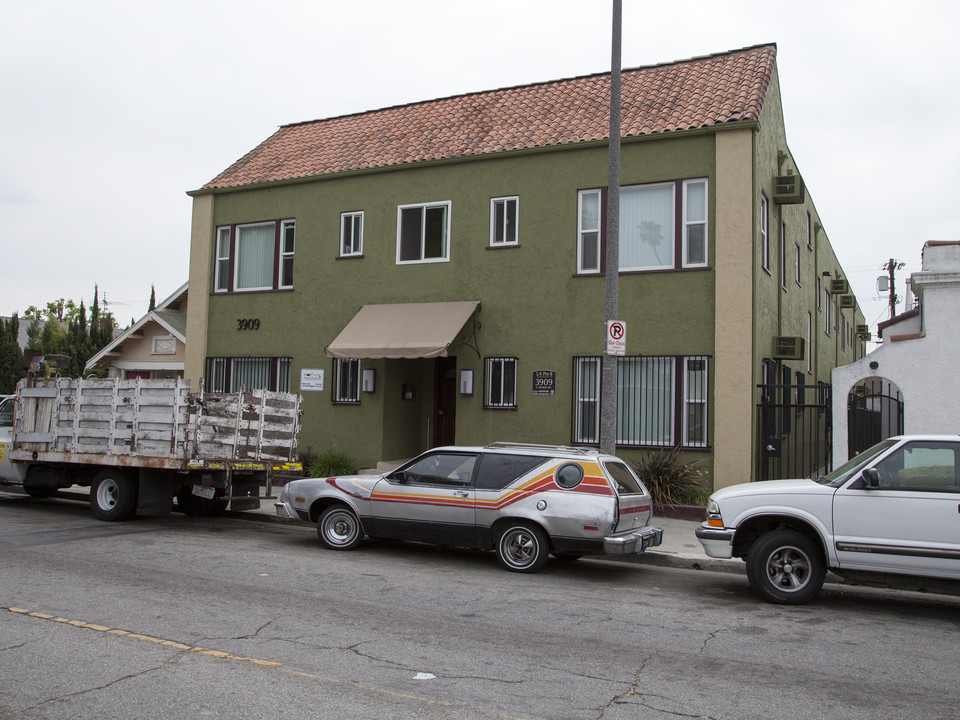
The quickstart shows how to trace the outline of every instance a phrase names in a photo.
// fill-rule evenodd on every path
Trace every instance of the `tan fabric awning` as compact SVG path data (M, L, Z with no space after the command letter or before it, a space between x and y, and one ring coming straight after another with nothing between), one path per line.
M449 347L479 305L479 301L445 302L364 305L325 351L329 358L429 358L447 356Z

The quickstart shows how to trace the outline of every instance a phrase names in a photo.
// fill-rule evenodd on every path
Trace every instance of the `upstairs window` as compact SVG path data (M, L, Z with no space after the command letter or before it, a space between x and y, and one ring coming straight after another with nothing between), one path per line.
M518 197L505 197L491 199L491 214L490 247L514 246L518 244L518 207L519 201Z
M214 291L222 293L289 289L293 287L294 250L295 244L295 220L281 220L268 222L218 227L216 237L214 276Z
M769 272L770 270L770 254L769 231L769 203L765 194L761 192L760 205L760 238L762 267Z
M397 264L449 261L449 251L450 202L402 206L398 207L398 227Z
M340 257L350 257L361 256L363 253L363 222L364 215L362 211L360 212L341 213Z
M708 186L706 178L624 187L620 192L619 270L625 272L707 267L708 249ZM598 189L580 191L578 198L578 274L603 273L605 262L605 229L603 221L606 203L605 191Z

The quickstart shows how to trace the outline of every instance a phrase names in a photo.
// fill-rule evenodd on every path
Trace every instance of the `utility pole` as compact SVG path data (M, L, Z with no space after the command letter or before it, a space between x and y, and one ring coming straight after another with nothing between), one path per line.
M617 433L617 356L608 353L607 328L610 322L618 319L619 311L618 283L619 277L620 160L621 116L621 50L622 0L613 0L610 98L609 161L607 213L607 240L605 258L605 300L604 349L601 368L600 451L611 454L615 453Z
M903 268L905 263L891 258L883 268L888 271L889 285L889 297L890 319L894 318L896 314L896 305L898 300L895 288L895 271Z

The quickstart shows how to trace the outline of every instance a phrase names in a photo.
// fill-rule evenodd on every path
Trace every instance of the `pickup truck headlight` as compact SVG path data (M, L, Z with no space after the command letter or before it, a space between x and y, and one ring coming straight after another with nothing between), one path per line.
M706 510L706 525L709 527L724 528L724 525L721 513L718 505L712 498L708 503Z

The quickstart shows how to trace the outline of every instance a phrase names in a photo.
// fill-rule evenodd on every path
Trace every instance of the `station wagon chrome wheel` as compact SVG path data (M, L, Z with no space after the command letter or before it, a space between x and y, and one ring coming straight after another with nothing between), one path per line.
M518 522L507 526L499 536L496 547L498 559L503 567L511 571L531 573L541 569L546 562L549 551L549 545L546 535L540 528L528 523Z
M318 535L322 543L330 549L345 550L354 548L361 542L364 533L359 520L352 510L345 505L338 504L326 508L321 514L318 520Z
M825 567L820 550L808 537L797 531L788 529L778 529L762 535L754 544L747 557L747 574L753 589L770 601L783 604L800 604L814 599L820 591L825 575Z

